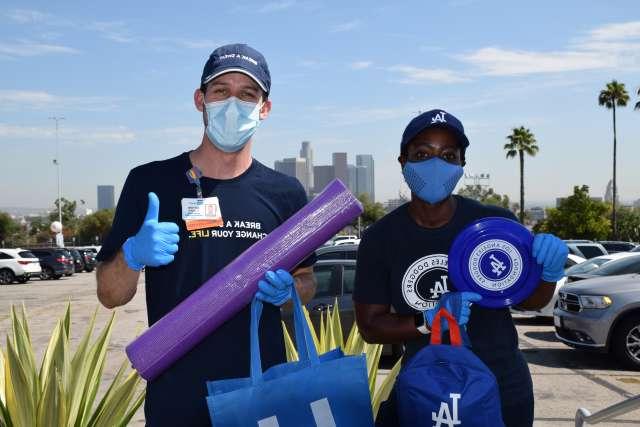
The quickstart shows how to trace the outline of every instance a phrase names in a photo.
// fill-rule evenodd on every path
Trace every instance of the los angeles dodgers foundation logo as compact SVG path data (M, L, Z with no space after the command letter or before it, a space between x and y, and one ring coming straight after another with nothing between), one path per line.
M417 310L422 311L433 308L439 299L441 295L449 291L448 282L448 256L445 254L434 254L419 259L409 266L405 273L402 282L402 292L406 303L413 308Z
M492 239L484 242L476 247L471 253L468 266L471 277L479 286L490 291L502 291L508 289L516 283L522 274L523 268L523 263L521 255L515 246L508 242L500 239Z
M444 427L442 426L451 427L461 425L461 420L459 419L458 408L458 401L461 397L461 394L457 393L450 393L449 396L452 401L452 407L451 409L448 402L441 402L440 408L438 413L432 411L432 421L434 422L433 427Z

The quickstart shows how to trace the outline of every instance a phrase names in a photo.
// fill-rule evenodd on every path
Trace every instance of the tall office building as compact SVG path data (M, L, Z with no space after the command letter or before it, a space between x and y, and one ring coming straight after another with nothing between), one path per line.
M277 171L289 176L297 178L300 182L305 190L308 191L309 185L307 178L306 162L304 159L296 158L286 158L280 161L275 161L274 168Z
M114 185L97 185L97 210L108 209L113 209L115 206L114 189Z
M317 193L321 192L335 177L335 172L333 166L314 166L314 192Z
M358 185L357 190L359 195L363 193L368 195L371 201L375 201L375 173L373 156L369 154L360 154L356 156L356 166L365 168L367 172L363 172L362 179L358 174Z
M355 166L356 174L356 181L355 194L358 196L365 194L370 198L368 199L372 201L370 192L368 190L368 175L369 169L364 166Z
M303 141L302 146L300 152L300 157L305 160L306 177L306 181L309 185L305 189L308 195L309 195L313 192L314 180L313 150L309 141Z
M355 194L356 196L358 195L357 190L358 186L357 185L357 173L356 166L349 164L347 170L348 168L348 181L347 186L351 192Z
M335 178L337 178L347 185L349 180L348 171L347 157L347 153L332 153L332 163L334 170Z

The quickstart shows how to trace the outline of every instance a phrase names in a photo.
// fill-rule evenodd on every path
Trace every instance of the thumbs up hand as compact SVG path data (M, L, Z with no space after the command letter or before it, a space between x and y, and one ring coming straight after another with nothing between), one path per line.
M179 227L174 222L158 222L159 206L159 200L156 194L152 192L148 194L148 209L143 223L137 234L127 239L123 245L124 258L128 266L133 270L140 271L146 266L156 267L171 263L174 259L174 255L178 250L179 234L178 236Z

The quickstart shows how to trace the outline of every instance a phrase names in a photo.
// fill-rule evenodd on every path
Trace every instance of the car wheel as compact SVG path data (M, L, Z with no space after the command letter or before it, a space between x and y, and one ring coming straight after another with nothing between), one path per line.
M640 370L640 315L632 315L621 322L616 328L612 344L613 350L617 357L628 367L636 370Z
M3 269L1 270L0 271L0 285L7 285L13 283L15 276L13 272L11 270L7 269Z
M22 284L26 283L29 279L29 277L27 276L21 276L16 279L18 282L18 283Z
M44 267L41 272L40 275L40 279L43 280L49 280L53 277L54 273L52 268L50 267Z
M87 268L85 268L85 272L92 272L93 270L93 268L89 267Z
M53 279L58 280L63 276L61 275L55 275L54 274Z

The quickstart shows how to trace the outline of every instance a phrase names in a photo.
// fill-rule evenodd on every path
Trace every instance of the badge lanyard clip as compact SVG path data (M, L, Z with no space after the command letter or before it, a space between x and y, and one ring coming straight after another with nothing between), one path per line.
M202 199L203 197L200 179L203 175L201 171L197 166L194 166L186 172L187 180L192 184L196 185L196 190L198 199Z

